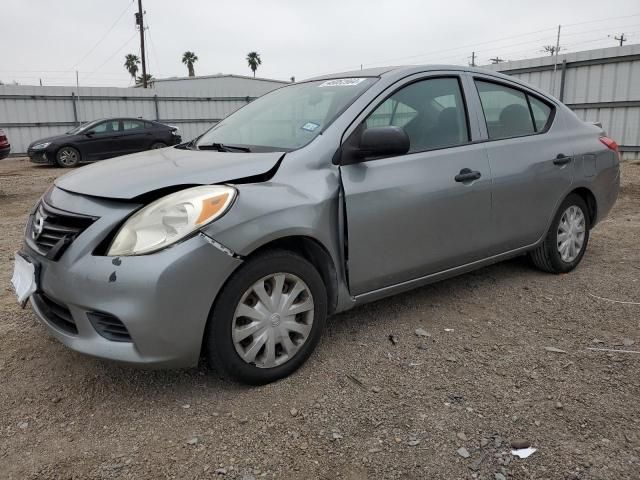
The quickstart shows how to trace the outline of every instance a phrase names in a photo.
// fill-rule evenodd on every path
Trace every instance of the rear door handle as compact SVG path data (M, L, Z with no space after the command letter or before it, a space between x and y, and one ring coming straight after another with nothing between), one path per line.
M572 159L572 157L567 156L561 153L556 156L556 157L553 161L554 164L559 166L568 164Z
M475 180L481 178L481 173L478 171L474 171L468 168L463 168L454 178L456 182L467 182Z

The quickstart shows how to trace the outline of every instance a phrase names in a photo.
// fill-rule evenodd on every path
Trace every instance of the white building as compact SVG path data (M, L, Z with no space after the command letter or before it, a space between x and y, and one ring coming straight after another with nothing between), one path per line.
M154 79L152 88L157 94L161 95L178 91L184 93L197 94L209 97L258 97L273 90L289 83L285 81L238 75L226 74L217 74L215 75L189 77L173 77L161 79Z

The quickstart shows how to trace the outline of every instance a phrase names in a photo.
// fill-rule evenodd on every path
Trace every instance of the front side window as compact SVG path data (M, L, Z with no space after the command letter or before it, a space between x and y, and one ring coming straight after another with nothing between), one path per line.
M98 124L91 129L96 133L106 133L117 132L119 129L119 120L109 120L111 121L106 121Z
M374 83L376 79L363 77L313 81L289 85L267 94L244 107L223 120L199 138L195 147L204 149L215 144L243 146L256 150L293 150L308 144L360 95Z
M382 126L398 126L403 128L409 137L410 141L410 152L420 151L464 144L469 141L466 112L459 82L457 78L436 78L419 81L402 88L384 101L369 115L365 121L366 128Z
M533 120L526 94L519 90L495 83L476 80L476 85L480 98L490 139L502 139L534 134L537 130ZM549 115L551 109L547 107L546 119ZM540 114L541 122L544 115L544 110ZM538 102L543 106L542 102Z

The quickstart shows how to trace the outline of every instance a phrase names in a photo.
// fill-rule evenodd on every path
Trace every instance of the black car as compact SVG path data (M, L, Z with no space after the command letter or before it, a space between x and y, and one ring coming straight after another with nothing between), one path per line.
M8 139L4 130L0 129L0 159L3 159L9 156L10 150L10 145Z
M152 149L162 148L181 143L181 138L176 127L165 125L154 121L132 118L112 118L93 121L77 127L64 134L38 140L30 144L27 151L31 161L35 163L49 163L68 168L77 166L81 162L89 162L142 151Z

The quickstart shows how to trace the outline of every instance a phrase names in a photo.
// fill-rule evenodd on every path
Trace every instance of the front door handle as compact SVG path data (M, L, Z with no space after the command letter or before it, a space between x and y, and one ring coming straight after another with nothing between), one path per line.
M571 162L572 158L561 153L556 156L556 157L553 161L554 164L560 166L565 165Z
M478 171L474 171L468 168L463 168L454 178L456 182L467 182L475 180L481 178L481 173Z

